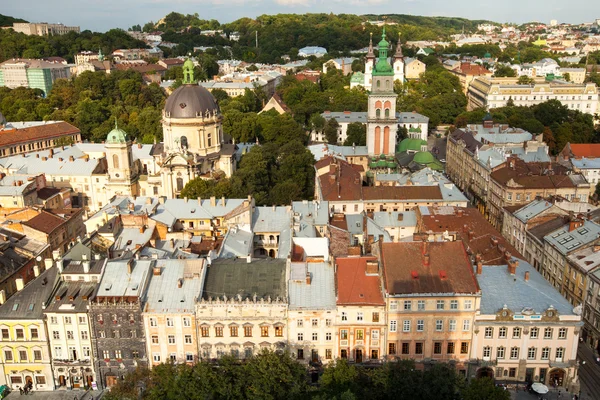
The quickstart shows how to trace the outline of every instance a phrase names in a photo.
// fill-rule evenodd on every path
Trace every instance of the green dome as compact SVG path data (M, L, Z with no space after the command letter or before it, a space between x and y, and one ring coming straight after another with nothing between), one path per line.
M108 133L105 144L123 144L129 141L129 137L125 131L119 128L118 127L116 121L115 122L115 128Z
M351 77L351 82L363 83L364 81L364 73L363 73L359 71L357 72L355 72Z
M398 152L405 152L410 151L417 152L421 152L421 148L423 145L427 146L427 142L421 139L412 138L408 138L401 141L398 147Z
M413 161L419 164L428 164L432 163L436 160L435 159L431 153L427 151L423 151L425 152L417 152L414 157Z

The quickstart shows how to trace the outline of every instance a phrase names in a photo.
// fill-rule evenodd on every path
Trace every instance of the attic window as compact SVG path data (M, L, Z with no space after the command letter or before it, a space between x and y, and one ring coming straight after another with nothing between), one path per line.
M127 246L128 244L128 246L132 244L132 240L128 240L126 244Z
M362 294L359 294L360 299L361 298L364 298L364 294L360 293Z
M589 232L587 228L582 228L576 231L579 232L577 233L584 235L582 234L587 234Z
M158 300L158 302L162 303L163 301L163 296L161 295Z
M105 289L107 291L108 291L112 288L112 284L108 283L110 284L106 284Z
M195 209L193 209L192 208L191 213L195 213Z
M19 306L19 304L17 303L15 303L12 308L12 311L17 311L17 310Z
M34 305L32 302L30 305L29 303L28 311L33 311L34 307Z
M131 289L133 290L137 290L138 288L138 284L134 284Z

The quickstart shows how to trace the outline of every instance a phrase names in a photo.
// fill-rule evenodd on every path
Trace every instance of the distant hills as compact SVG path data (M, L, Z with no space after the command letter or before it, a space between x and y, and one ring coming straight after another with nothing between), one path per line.
M0 27L8 26L12 26L14 22L28 22L28 21L18 18L10 17L12 16L7 16L0 14Z

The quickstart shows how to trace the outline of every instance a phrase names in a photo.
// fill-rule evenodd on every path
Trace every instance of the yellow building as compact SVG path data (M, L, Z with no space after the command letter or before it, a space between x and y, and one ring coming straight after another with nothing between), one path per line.
M7 385L12 391L31 383L33 391L47 391L54 390L54 383L48 339L44 322L44 315L43 310L57 281L58 274L56 268L49 268L23 288L23 280L17 280L17 286L18 292L9 299L0 298L0 322L1 372L0 383Z

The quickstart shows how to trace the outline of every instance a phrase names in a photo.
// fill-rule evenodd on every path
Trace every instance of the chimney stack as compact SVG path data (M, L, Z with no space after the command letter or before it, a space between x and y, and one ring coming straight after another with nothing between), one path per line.
M131 275L132 274L134 265L133 265L135 261L132 259L130 259L127 263L127 270L129 275Z
M224 196L221 198L221 205L224 207L226 204L226 200Z
M377 260L368 260L366 263L366 274L369 275L377 275L379 271L379 264Z
M530 273L529 271L525 271L524 279L526 283L527 282L528 282L530 277Z
M468 235L468 239L469 241L473 240L474 235L474 231L470 230L469 229Z
M508 268L508 271L511 275L515 275L517 267L518 267L518 261L517 261L513 259L509 259L507 264Z
M430 264L430 257L429 253L427 253L423 255L423 265L425 266L429 266Z
M215 196L211 196L210 199L210 205L213 207L217 206L216 205L216 198Z
M40 273L39 267L38 265L34 265L33 269L34 275L34 277L38 277Z
M17 292L22 290L24 287L24 279L22 278L17 278L15 281L16 285L16 288Z
M6 301L6 294L5 290L0 290L0 305L4 304Z
M182 288L183 283L183 279L179 278L181 279L178 279L177 287L180 288Z
M427 254L428 250L428 244L426 240L425 239L422 243L422 253L423 255Z
M476 265L477 267L476 271L477 275L481 275L482 274L482 270L483 264L481 260L478 260Z
M311 284L311 276L310 272L306 272L306 284L309 285Z
M464 212L462 209L458 209L457 211L457 215L458 217L462 217Z
M90 262L86 260L82 262L83 269L84 273L88 274L90 271Z
M54 263L54 260L50 258L45 258L44 261L44 266L46 270L52 267Z
M153 275L156 276L160 276L161 274L161 268L157 266L153 267Z
M139 230L142 235L145 231L145 226L141 226L139 229Z

